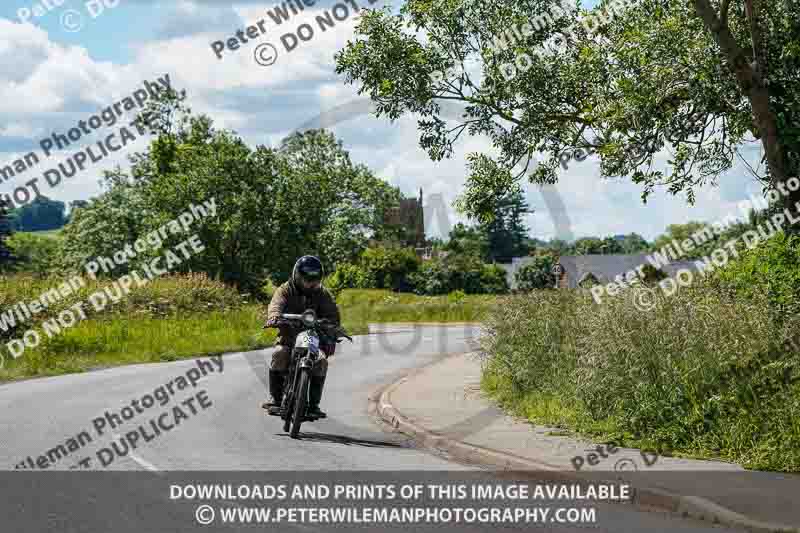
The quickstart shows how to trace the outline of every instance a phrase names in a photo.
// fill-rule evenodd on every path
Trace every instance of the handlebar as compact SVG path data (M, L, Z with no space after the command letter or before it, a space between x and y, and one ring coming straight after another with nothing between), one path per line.
M334 341L339 342L339 337L347 339L352 342L354 341L340 325L335 324L326 318L317 319L313 310L308 310L302 314L282 313L273 326L265 325L264 328L273 327L284 325L308 329L325 328L326 330L336 328L333 332L336 336ZM332 333L325 331L326 335Z

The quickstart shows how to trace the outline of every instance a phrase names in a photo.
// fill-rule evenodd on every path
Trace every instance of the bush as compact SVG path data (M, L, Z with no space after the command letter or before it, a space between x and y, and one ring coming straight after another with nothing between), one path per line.
M743 250L738 260L731 262L721 269L713 272L712 285L732 291L738 295L749 299L756 298L763 294L767 296L771 309L779 316L785 314L797 314L800 309L800 237L781 232L751 250Z
M324 286L336 296L344 289L364 289L375 288L376 282L374 275L361 266L346 263L342 263L337 266L335 271L324 280Z
M460 304L464 302L467 296L465 292L461 290L457 290L452 292L447 295L447 299L448 303L453 304Z
M266 278L261 287L260 292L260 301L270 302L274 294L278 287L275 284L270 278Z
M366 272L366 279L374 282L373 288L384 289L390 289L397 288L407 278L409 274L418 270L420 262L414 250L410 248L369 248L362 253L357 264Z
M398 289L406 287L408 276L419 270L419 261L414 250L407 248L371 248L364 251L359 258L357 264L345 263L340 263L332 274L325 279L325 286L336 295L344 289Z
M488 265L484 263L476 256L451 254L446 257L424 262L419 272L410 277L410 282L415 288L415 293L423 295L443 295L459 289L467 294L503 294L509 292L505 272L502 268L496 265Z
M24 233L14 233L7 241L12 253L18 258L18 262L14 265L16 270L43 276L55 270L58 263L58 256L60 249L60 243L58 238L51 235Z
M555 264L555 259L549 255L539 255L534 257L532 262L524 265L516 272L515 277L516 284L518 289L524 291L530 291L536 289L555 288L556 278L552 271Z
M509 292L509 288L506 271L501 267L495 264L484 265L481 275L482 294L505 294Z

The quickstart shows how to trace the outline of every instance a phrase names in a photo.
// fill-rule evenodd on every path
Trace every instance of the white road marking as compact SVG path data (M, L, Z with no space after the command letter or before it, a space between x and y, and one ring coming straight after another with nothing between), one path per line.
M145 460L139 457L130 450L127 455L133 460L141 466L147 470L161 474L161 472L158 468ZM120 436L116 434L112 434L113 439L118 439L122 440Z

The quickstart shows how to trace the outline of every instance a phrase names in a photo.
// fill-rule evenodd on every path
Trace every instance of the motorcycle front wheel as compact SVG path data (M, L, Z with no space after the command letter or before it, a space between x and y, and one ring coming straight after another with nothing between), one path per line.
M297 438L303 420L304 420L308 395L308 391L310 382L310 371L307 369L302 369L299 381L298 388L294 396L294 409L290 434L290 438Z

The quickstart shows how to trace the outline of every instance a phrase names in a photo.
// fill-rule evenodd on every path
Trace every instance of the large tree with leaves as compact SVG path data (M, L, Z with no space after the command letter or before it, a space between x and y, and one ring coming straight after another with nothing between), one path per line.
M779 187L798 170L800 129L796 126L800 99L800 14L797 0L693 0L687 3L670 0L632 0L624 10L606 0L590 11L551 0L488 1L482 0L406 0L397 16L386 10L371 10L362 16L355 38L337 56L337 70L374 100L377 114L393 119L412 113L419 116L420 142L434 160L449 156L462 133L489 137L497 155L469 154L470 175L460 205L470 215L489 220L498 199L526 173L533 183L555 183L560 155L575 148L594 149L600 158L603 177L625 176L642 185L644 199L660 184L675 194L683 191L692 202L696 186L714 181L740 157L740 148L750 142L761 144L766 168L752 171L767 187ZM504 65L512 64L526 53L526 67L510 80L503 76ZM666 148L671 152L666 168L656 162L655 154ZM464 110L461 120L452 120L451 104L458 103ZM786 200L791 203L800 198L796 192ZM543 25L540 16L550 13Z
M524 217L530 210L521 191L514 190L497 199L491 220L482 224L488 239L490 260L507 260L513 257L527 256L529 251L527 243L528 229L524 221Z
M275 280L286 280L297 257L306 254L319 254L330 269L339 261L354 258L365 248L369 237L381 236L384 210L399 201L400 192L372 174L366 167L353 164L339 141L327 131L315 130L290 135L278 150L259 146L253 149L233 132L215 128L209 116L193 114L176 92L158 98L140 118L145 119L155 137L146 151L134 155L128 172L119 169L106 175L107 191L88 205L78 209L65 230L67 246L64 255L67 265L77 269L91 256L106 255L164 225L195 205L214 199L217 215L196 221L186 235L171 236L164 245L174 245L196 232L206 249L180 265L176 271L201 271L250 291L259 288L267 275ZM120 272L132 266L123 265Z

